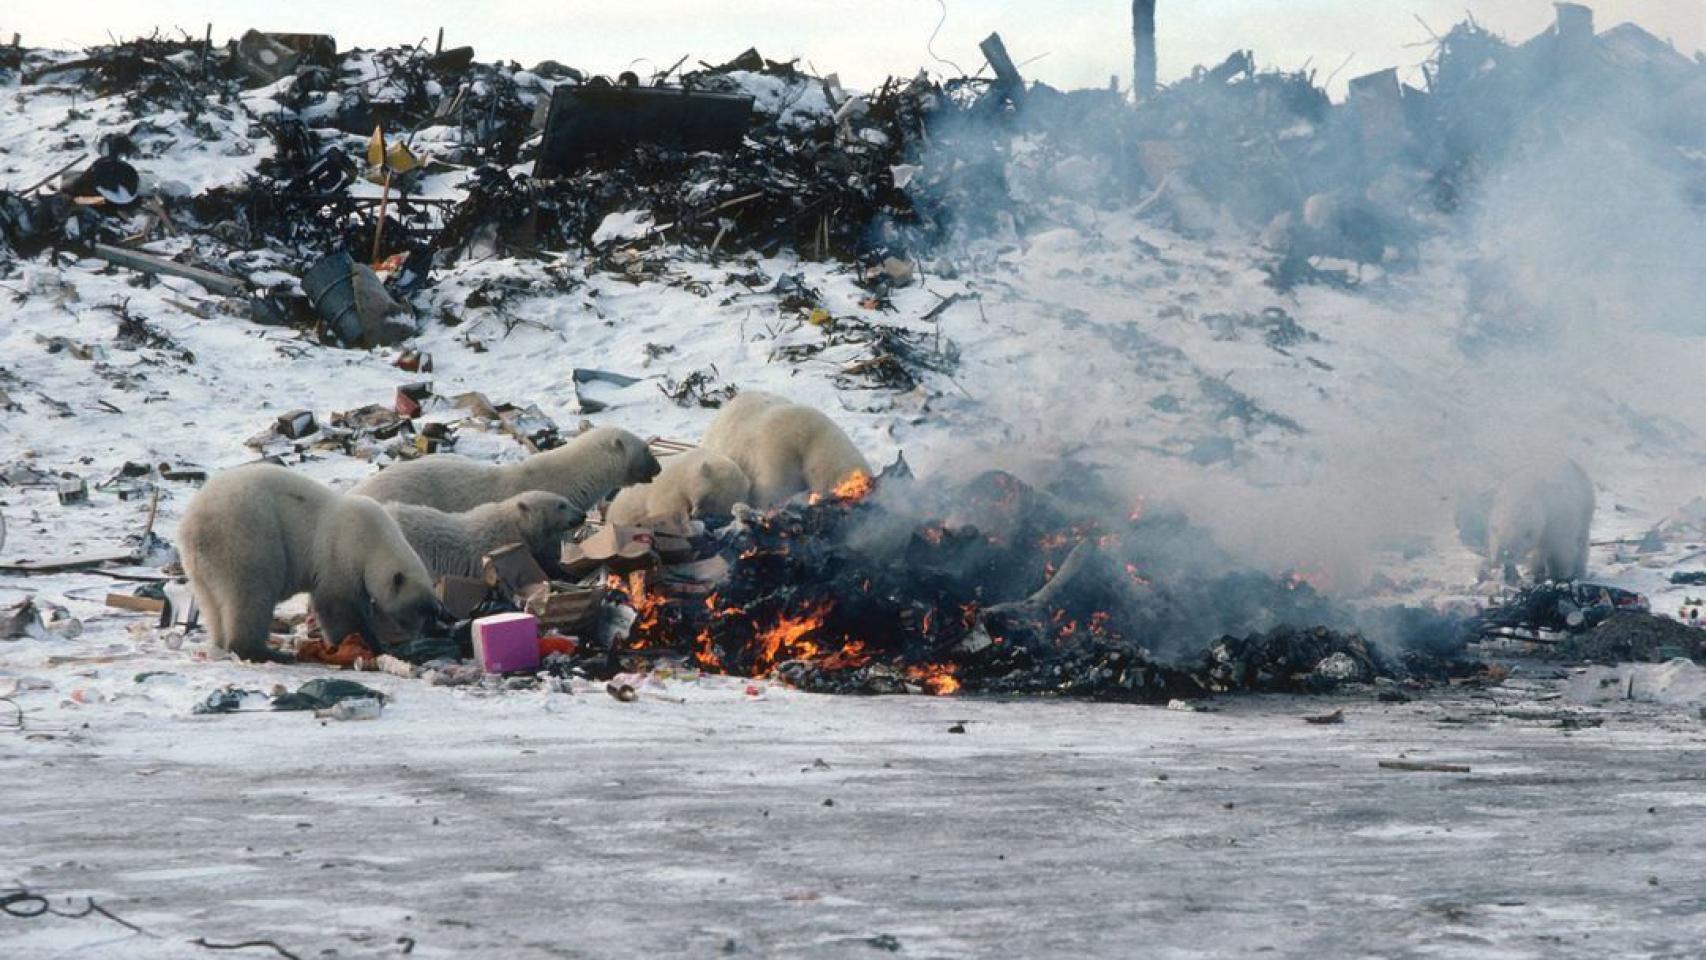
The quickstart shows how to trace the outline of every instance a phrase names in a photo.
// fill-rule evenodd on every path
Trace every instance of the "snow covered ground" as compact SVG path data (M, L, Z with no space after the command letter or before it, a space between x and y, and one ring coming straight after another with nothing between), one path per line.
M1403 704L1263 698L1222 704L1216 713L1051 702L819 697L739 680L679 678L626 705L597 690L469 692L363 675L397 699L377 722L333 724L298 714L189 715L216 686L296 686L326 670L222 662L102 603L125 584L83 573L0 578L0 606L33 595L82 619L79 637L2 642L0 719L0 873L51 896L91 896L153 937L102 919L0 918L0 955L150 958L202 955L185 941L272 939L301 957L757 955L1041 956L1045 955L1690 956L1706 934L1699 884L1702 726L1690 698L1563 705L1564 678L1520 672L1500 688ZM649 435L696 439L713 411L673 405L658 384L713 367L719 382L783 392L828 411L878 463L903 452L925 478L991 465L1098 464L1130 496L1178 502L1256 566L1326 568L1345 593L1431 602L1473 595L1477 561L1450 532L1450 494L1532 454L1520 437L1562 446L1585 463L1600 490L1595 577L1649 592L1664 611L1690 592L1662 582L1698 546L1684 539L1642 556L1628 542L1700 493L1699 337L1628 329L1611 344L1579 344L1579 380L1557 383L1555 356L1528 368L1466 360L1459 338L1465 291L1451 237L1436 242L1418 271L1282 294L1264 285L1255 244L1062 201L1019 234L927 263L883 317L959 344L961 369L905 396L835 388L842 347L796 366L775 352L825 335L763 290L796 273L837 317L872 316L846 268L785 258L721 260L665 249L666 277L634 282L580 260L474 262L443 273L419 304L438 394L479 389L496 401L535 402L566 427L581 419L571 374L578 366L646 376L588 419ZM242 442L293 408L328 414L390 399L397 385L422 378L394 367L395 351L344 351L234 317L197 285L61 257L0 267L0 387L20 409L0 414L0 459L100 479L130 460L223 468L255 458ZM149 505L93 491L88 505L61 506L49 488L0 487L6 560L112 550L143 528ZM11 88L0 126L20 182L52 169L48 117L74 105ZM268 147L258 138L248 153L169 143L137 166L195 191L243 174ZM127 348L113 339L120 304L178 344ZM329 454L300 469L345 487L374 466ZM156 531L170 540L193 487L164 483ZM1381 770L1375 762L1400 757L1471 765L1462 775ZM529 289L498 310L466 302L485 279ZM109 104L80 102L70 124L92 144ZM1304 332L1272 343L1255 318L1278 308ZM513 458L520 448L497 436L466 439L465 452ZM1345 724L1312 727L1298 718L1340 707ZM928 323L923 314L952 294L971 294ZM1539 398L1532 419L1510 401Z
M49 671L55 683L108 691L108 701L56 710L45 703L65 691L27 697L27 734L5 736L0 854L9 876L46 895L90 897L152 936L100 919L0 919L0 941L9 957L198 957L185 941L273 940L302 957L859 956L1306 956L1689 957L1706 935L1697 866L1706 849L1700 782L1706 727L1690 714L1624 700L1593 708L1558 699L1563 682L1520 675L1495 688L1401 704L1264 698L1228 702L1213 714L1074 702L812 697L770 687L753 699L737 681L674 682L630 705L598 693L474 696L381 676L398 701L379 721L327 725L304 714L187 715L197 693L216 680L295 683L310 671L152 659ZM1377 765L1391 759L1467 765L1468 773L1409 772ZM1317 727L1301 717L1344 707L1343 724ZM134 671L165 666L172 672L133 683Z

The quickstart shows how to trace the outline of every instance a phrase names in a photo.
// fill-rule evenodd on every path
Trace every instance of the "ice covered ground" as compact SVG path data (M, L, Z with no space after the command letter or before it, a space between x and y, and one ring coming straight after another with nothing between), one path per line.
M598 693L477 696L381 677L398 702L377 722L323 724L302 713L189 717L188 705L209 682L296 682L306 671L153 659L49 672L55 682L108 690L113 700L59 711L29 697L25 735L5 735L0 851L8 875L47 895L89 897L151 934L143 937L104 919L0 919L0 943L9 957L175 958L205 955L185 942L272 939L300 957L882 956L950 957L1051 956L1693 957L1706 931L1697 864L1706 853L1700 768L1706 743L1701 722L1675 709L1619 700L1597 707L1556 699L1563 682L1519 676L1495 688L1401 704L1262 698L1228 702L1216 713L1077 703L806 696L770 687L754 699L736 682L674 683L631 705ZM1395 759L1468 765L1468 773L1407 772L1377 765ZM1337 704L1347 711L1341 726L1300 722ZM134 670L165 666L173 672L133 684Z
M377 722L324 725L300 713L193 718L189 708L218 685L298 685L324 670L222 663L101 602L124 585L92 573L0 578L0 605L34 594L84 620L79 638L0 642L0 691L17 704L22 729L0 731L0 868L50 896L89 895L158 939L100 920L0 918L0 955L137 957L202 955L184 941L270 938L304 956L454 956L789 955L1027 956L1072 954L1489 956L1688 956L1701 942L1699 724L1690 697L1561 706L1564 681L1524 676L1491 691L1404 704L1263 699L1226 703L1218 713L1042 702L822 698L726 680L678 681L629 706L596 691L476 694L363 676L398 699ZM907 396L835 388L842 347L798 365L773 359L779 345L813 343L824 333L731 276L799 274L837 317L871 316L845 269L789 259L742 261L666 252L667 277L634 283L582 261L485 261L445 272L420 304L439 394L479 389L496 401L535 402L566 427L580 419L570 371L588 366L655 378L596 396L610 407L589 418L651 435L695 439L713 412L671 404L657 384L714 367L719 382L786 392L834 415L877 462L904 451L922 476L1020 460L1100 463L1127 493L1179 500L1255 564L1335 566L1347 591L1380 572L1380 595L1432 600L1469 594L1477 561L1450 536L1448 504L1416 505L1448 485L1405 481L1436 470L1464 424L1510 416L1456 339L1465 292L1444 241L1414 274L1374 275L1358 290L1267 288L1248 240L1185 236L1130 214L1060 203L1013 236L924 269L884 316L959 344L961 369ZM64 259L21 262L0 276L0 387L18 408L0 415L0 457L100 479L128 460L221 468L254 458L242 441L297 407L327 414L389 399L406 374L390 352L345 352L225 315L218 300L187 281L145 285L101 262ZM1576 425L1572 448L1598 482L1595 576L1650 592L1663 610L1689 591L1662 585L1691 544L1639 559L1625 543L1698 493L1700 420L1686 412L1700 340L1629 333L1592 355L1591 375L1553 412ZM7 559L111 550L143 527L147 504L93 492L90 505L62 507L46 488L0 488ZM250 168L259 154L200 149L186 138L138 161L145 172L199 189ZM40 110L68 111L39 91L4 115L0 133L28 134L8 175L29 182L53 167ZM128 348L114 341L119 304L178 344ZM301 465L311 476L346 486L373 466L332 455ZM1467 774L1393 772L1375 763L1399 755L1471 765ZM166 483L156 530L170 540L192 488ZM467 303L483 279L525 288L500 311ZM1304 333L1277 339L1241 321L1280 308ZM69 123L92 144L107 107L84 102ZM468 453L518 456L507 439L468 436ZM1340 706L1347 723L1317 728L1297 719ZM922 315L954 293L974 294L926 324Z

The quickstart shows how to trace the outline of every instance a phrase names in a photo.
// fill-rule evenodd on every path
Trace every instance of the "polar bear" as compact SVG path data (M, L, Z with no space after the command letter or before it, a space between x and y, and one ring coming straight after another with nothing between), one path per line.
M1565 459L1529 467L1507 478L1496 490L1486 518L1487 556L1495 571L1501 569L1507 582L1516 579L1518 564L1527 564L1527 573L1534 581L1575 579L1585 575L1589 544L1589 530L1596 505L1592 481L1575 461Z
M649 518L685 519L700 516L725 516L731 514L735 504L747 502L751 494L751 483L744 471L733 461L719 453L699 448L667 458L659 475L650 483L628 487L620 492L606 512L607 521L631 526Z
M486 504L463 513L448 513L416 504L386 504L385 509L398 524L404 536L434 577L445 575L476 577L482 575L482 558L499 547L522 542L535 557L557 558L564 539L585 522L585 513L575 508L566 498L543 491L528 491L497 503Z
M854 474L872 475L868 462L843 431L823 413L772 394L746 390L723 406L705 433L701 447L732 459L746 474L752 482L752 507L772 507L803 491L827 493Z
M388 503L418 504L449 513L461 513L535 489L565 497L576 511L583 513L619 488L652 480L661 468L643 440L628 431L606 427L587 431L560 447L506 465L484 463L453 454L435 454L390 466L356 484L350 492Z
M277 465L253 464L217 473L192 499L179 526L180 556L213 643L248 660L279 659L267 644L273 608L281 601L305 590L324 635L334 643L355 632L371 642L394 632L413 637L427 619L441 615L430 575L393 520L380 505L368 499L340 494Z

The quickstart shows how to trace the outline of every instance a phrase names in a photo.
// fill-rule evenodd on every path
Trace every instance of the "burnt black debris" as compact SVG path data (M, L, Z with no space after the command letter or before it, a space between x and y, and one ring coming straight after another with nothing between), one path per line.
M1641 594L1619 588L1582 581L1548 581L1523 588L1508 599L1483 611L1473 625L1482 637L1510 636L1547 638L1566 633L1574 634L1590 631L1619 611L1646 612L1649 608L1648 599Z
M1176 515L1136 516L1117 522L1089 519L1061 499L996 470L954 493L955 517L918 518L890 506L913 495L905 477L890 473L874 486L740 517L717 531L709 545L725 572L707 592L661 593L650 600L624 651L630 655L686 655L706 670L751 676L775 675L809 690L848 693L919 691L1054 695L1147 702L1225 692L1262 691L1320 692L1352 684L1443 674L1450 666L1449 656L1388 656L1355 631L1318 625L1351 621L1299 576L1273 577L1247 570L1224 571L1203 534ZM616 603L637 603L633 592L615 596Z

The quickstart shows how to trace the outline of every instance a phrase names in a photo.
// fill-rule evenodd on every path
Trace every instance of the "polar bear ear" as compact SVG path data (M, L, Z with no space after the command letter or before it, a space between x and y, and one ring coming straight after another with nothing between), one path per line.
M713 478L714 475L713 466L709 461L702 461L699 465L699 471L700 475L708 479Z
M524 514L531 512L531 509L526 501L524 500L518 500L516 504L518 510Z

